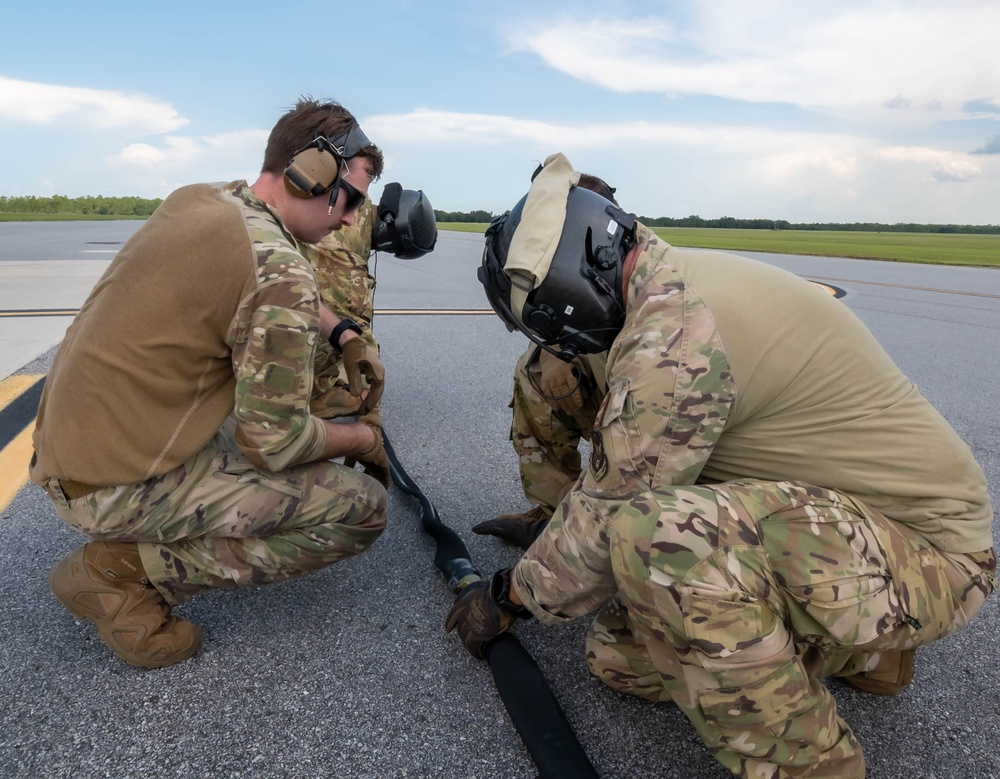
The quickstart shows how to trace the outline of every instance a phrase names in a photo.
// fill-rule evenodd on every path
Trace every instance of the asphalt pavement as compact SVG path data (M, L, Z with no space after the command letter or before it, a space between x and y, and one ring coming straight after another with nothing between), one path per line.
M387 530L370 551L304 579L272 587L208 593L180 607L179 614L205 628L205 647L180 666L152 671L132 668L112 657L91 625L78 623L51 597L46 580L51 565L85 540L60 522L43 492L29 484L0 516L0 634L3 638L0 691L0 777L366 777L531 777L536 772L498 700L487 665L471 658L442 625L453 598L433 564L433 545L419 530L415 500L391 489ZM526 508L508 438L511 372L526 341L486 313L379 313L374 320L389 378L383 404L386 429L405 468L465 542L483 573L516 562L517 549L471 533L471 525L504 512ZM988 475L994 505L1000 505L1000 360L1000 271L771 255L750 255L846 290L843 301L863 319L901 367L969 443ZM873 779L1000 777L1000 608L995 597L965 630L918 652L915 683L896 698L874 698L833 680L829 686L862 744ZM587 620L557 627L522 622L517 635L539 663L601 777L719 779L729 774L712 759L683 715L671 704L653 704L614 692L587 674L582 650ZM382 255L377 262L376 310L482 312L488 308L475 276L482 243L479 235L443 232L433 255L409 262ZM16 257L9 245L0 254L0 283L10 262L80 259L67 253L96 238L89 232L44 257ZM50 349L16 372L43 374L52 360ZM36 298L21 300L23 308L45 307L43 274ZM58 244L52 236L34 245Z

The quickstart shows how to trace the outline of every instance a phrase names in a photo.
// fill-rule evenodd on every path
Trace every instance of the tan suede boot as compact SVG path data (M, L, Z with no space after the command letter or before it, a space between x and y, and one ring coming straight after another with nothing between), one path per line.
M56 598L78 619L92 621L104 641L119 658L135 666L154 668L167 666L188 659L201 647L204 631L192 623L171 616L169 606L147 578L135 543L94 541L86 544L62 560L52 569L49 579L51 589Z
M514 514L505 514L473 526L472 531L481 535L492 535L526 550L531 546L549 523L551 514L548 510L540 506L536 506L525 512Z
M899 694L903 688L911 683L914 675L914 665L915 649L885 652L880 655L878 664L875 669L843 677L844 681L856 688L872 694L887 696L894 696Z

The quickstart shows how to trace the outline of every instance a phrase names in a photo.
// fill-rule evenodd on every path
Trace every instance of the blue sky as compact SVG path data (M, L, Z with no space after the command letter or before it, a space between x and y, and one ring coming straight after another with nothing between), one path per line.
M269 127L302 94L337 99L350 109L386 155L387 169L373 194L388 180L423 189L437 209L504 211L524 193L537 162L562 150L579 170L600 175L618 188L621 205L641 215L770 218L798 221L844 221L1000 223L1000 3L775 0L692 2L522 2L382 1L354 4L232 2L102 3L34 2L5 9L0 34L0 195L138 195L157 198L188 182L256 178Z

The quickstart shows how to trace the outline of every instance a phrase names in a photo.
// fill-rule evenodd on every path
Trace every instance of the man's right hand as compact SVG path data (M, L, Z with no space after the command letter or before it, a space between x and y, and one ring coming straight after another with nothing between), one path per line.
M485 645L510 628L515 619L515 615L498 605L491 596L491 585L485 581L477 581L464 588L447 616L445 628L447 632L457 629L464 646L473 656L481 659L485 657Z
M358 463L362 465L365 473L379 481L387 490L391 483L391 477L390 464L384 448L383 437L381 431L381 416L379 410L375 409L370 413L359 418L358 422L367 426L374 434L374 446L366 452L345 458L345 466L352 468Z
M540 372L539 387L548 402L555 404L561 411L572 416L583 410L584 400L579 373L572 363L564 361L544 349L540 349L538 358Z

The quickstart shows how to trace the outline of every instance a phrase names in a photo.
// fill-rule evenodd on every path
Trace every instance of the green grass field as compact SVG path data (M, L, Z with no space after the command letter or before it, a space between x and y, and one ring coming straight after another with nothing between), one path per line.
M841 257L922 263L993 267L1000 267L1000 235L829 231L784 231L705 228L654 228L655 232L674 246ZM141 217L59 214L18 214L0 213L0 222L33 221L145 219ZM485 223L453 223L439 223L439 229L483 234L489 225Z
M69 214L34 214L12 213L0 213L0 222L72 221L95 221L148 219L147 216L97 215Z
M675 246L870 259L921 263L1000 267L1000 235L917 233L882 233L839 231L783 231L706 228L654 228L656 233ZM481 223L439 223L439 229L483 233L488 225Z

